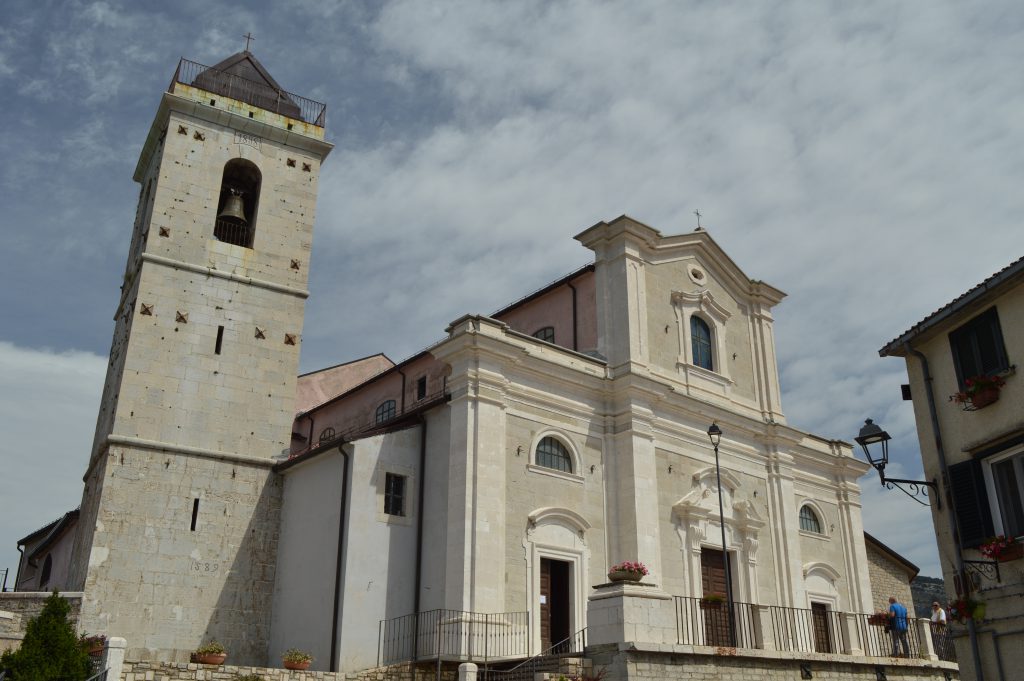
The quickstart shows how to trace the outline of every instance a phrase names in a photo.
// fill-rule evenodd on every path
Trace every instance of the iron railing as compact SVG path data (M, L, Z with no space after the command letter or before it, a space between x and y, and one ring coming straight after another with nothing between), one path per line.
M249 225L236 223L217 219L214 225L214 237L219 241L228 243L247 248L252 248L253 228Z
M874 615L859 614L855 616L865 656L872 657L891 657L894 649L895 637L885 624L872 624L868 621L874 619ZM908 616L908 626L905 634L910 658L919 658L921 653L919 640L917 632L917 619Z
M776 649L781 651L831 653L841 653L849 648L843 636L842 620L846 614L838 611L825 611L777 606L769 607Z
M586 627L563 640L555 643L547 649L515 666L508 669L493 669L486 666L482 671L482 681L533 681L538 674L545 673L565 672L566 658L582 657L586 647Z
M937 627L932 624L930 633L932 637L933 647L940 660L954 663L958 662L953 639L948 626Z
M87 681L107 681L108 673L108 669L103 669L89 678ZM0 673L0 681L2 681L3 677Z
M674 598L678 644L701 645L721 647L756 648L756 607L749 603L733 603L731 615L729 605L723 601L678 596ZM735 645L730 640L730 624L735 633Z
M438 609L381 621L379 625L378 664L384 666L398 663L428 660L488 661L526 657L529 650L529 619L528 612L480 613L443 609Z
M7 590L6 583L9 572L9 568L5 568L2 570L0 570L0 574L2 574L2 582L0 582L0 592L6 592Z
M213 94L229 97L285 116L323 127L325 123L325 104L275 88L265 82L251 80L182 58L175 73L172 88L175 82L202 89Z

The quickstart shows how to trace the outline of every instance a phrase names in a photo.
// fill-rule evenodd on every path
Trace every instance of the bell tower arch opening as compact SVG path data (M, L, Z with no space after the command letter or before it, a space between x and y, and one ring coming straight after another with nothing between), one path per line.
M220 241L252 249L254 238L262 178L262 174L257 165L243 158L235 158L226 163L223 171L213 236Z

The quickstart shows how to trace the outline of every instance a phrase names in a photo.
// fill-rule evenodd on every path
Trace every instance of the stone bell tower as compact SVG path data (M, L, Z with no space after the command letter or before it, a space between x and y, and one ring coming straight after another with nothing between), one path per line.
M281 484L270 467L289 447L320 163L333 147L324 141L325 105L285 92L247 50L209 67L182 59L162 100L134 171L140 195L115 324L108 371L89 464L71 575L84 592L80 629L127 638L129 659L184 661L200 643L215 638L226 646L233 664L263 664L266 660L275 567Z

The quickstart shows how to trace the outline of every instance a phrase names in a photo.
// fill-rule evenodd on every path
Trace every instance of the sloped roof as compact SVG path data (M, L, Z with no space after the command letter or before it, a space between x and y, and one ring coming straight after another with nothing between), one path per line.
M301 109L283 89L251 52L243 51L231 56L198 74L192 84L206 91L240 100L292 118L301 118Z
M864 535L866 543L873 545L881 552L889 556L896 562L902 565L907 572L909 576L908 582L912 582L920 572L920 568L867 532L865 530Z
M26 557L30 559L48 546L55 539L60 536L64 529L78 520L80 512L78 508L66 513L61 517L21 539L17 541L18 546L23 546L43 536L42 541L34 548L32 554Z
M993 292L1012 282L1019 276L1024 274L1024 257L1021 257L1006 267L990 276L982 282L923 319L879 350L880 356L904 356L903 345L943 322Z

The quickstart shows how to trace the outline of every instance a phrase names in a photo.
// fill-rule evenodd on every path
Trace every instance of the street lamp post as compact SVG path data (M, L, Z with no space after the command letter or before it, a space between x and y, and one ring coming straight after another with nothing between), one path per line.
M733 599L731 581L731 573L726 540L719 458L719 445L722 434L721 430L714 421L707 432L714 449L720 521L722 551L722 555L725 578L727 609L727 618L730 646L734 648L737 647L735 628L733 614Z

